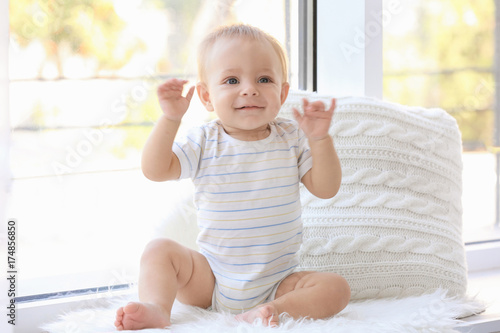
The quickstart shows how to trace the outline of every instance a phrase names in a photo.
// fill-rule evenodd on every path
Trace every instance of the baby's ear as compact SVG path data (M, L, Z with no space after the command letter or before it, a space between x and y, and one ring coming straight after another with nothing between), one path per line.
M287 98L290 86L289 83L286 82L282 84L281 93L281 105L283 105Z
M209 112L214 111L212 104L210 100L210 97L208 89L205 83L199 81L196 85L196 89L199 97L201 101L205 107Z

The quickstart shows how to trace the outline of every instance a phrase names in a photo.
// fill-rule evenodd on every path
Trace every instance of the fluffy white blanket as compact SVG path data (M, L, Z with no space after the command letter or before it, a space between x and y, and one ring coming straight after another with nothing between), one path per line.
M353 302L337 316L324 320L296 320L283 316L279 327L268 328L257 322L252 324L237 322L232 315L216 313L175 303L172 318L173 324L169 330L151 329L142 330L141 333L149 333L166 331L177 332L206 332L210 333L235 332L241 333L252 332L270 332L275 333L288 332L334 332L339 333L350 332L393 333L410 332L458 332L455 328L460 321L458 318L481 312L485 306L475 301L447 297L445 290L438 290L430 294L399 299L381 299ZM117 304L112 304L102 308L83 309L63 315L59 321L42 326L43 332L56 333L68 333L109 332L114 331L113 321Z

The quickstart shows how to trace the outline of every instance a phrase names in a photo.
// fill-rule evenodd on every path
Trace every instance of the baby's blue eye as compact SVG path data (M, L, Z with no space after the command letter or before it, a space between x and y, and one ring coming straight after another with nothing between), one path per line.
M261 83L268 83L272 81L268 78L266 77L265 77L261 78L260 78L258 82Z
M238 82L239 81L235 78L228 78L230 79L226 80L226 83L229 84L237 84Z

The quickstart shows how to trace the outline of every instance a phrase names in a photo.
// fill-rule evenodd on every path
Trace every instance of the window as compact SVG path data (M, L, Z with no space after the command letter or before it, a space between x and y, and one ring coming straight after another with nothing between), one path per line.
M428 0L424 1L378 0L354 0L347 2L339 0L317 0L317 88L320 93L335 93L339 96L366 95L404 104L431 107L441 107L456 117L464 138L463 208L464 236L469 269L474 271L499 268L497 258L500 252L499 195L498 178L500 173L499 150L500 141L499 79L500 71L493 77L493 62L500 57L494 54L494 49L500 50L499 44L495 48L493 35L500 36L500 26L495 25L494 14L498 23L498 0L464 1ZM448 55L448 50L464 44L457 40L467 37L472 48L456 51L463 54L457 62L440 62L438 55ZM454 15L457 24L446 26L442 17ZM474 129L484 142L470 139ZM460 77L462 85L455 90L453 84ZM447 35L443 41L437 40L443 34ZM460 102L455 105L449 103L453 100ZM476 59L472 63L463 60Z
M441 107L452 115L457 121L462 134L463 146L463 219L464 223L463 232L465 242L470 243L500 240L500 232L496 212L499 203L498 190L495 185L497 176L496 171L499 154L498 149L500 128L494 128L495 119L500 117L500 103L498 99L495 112L495 89L496 85L494 72L495 61L500 55L495 54L495 1L491 0L470 1L466 0L444 1L440 0L412 1L397 1L385 0L384 5L399 3L397 13L384 25L383 92L385 99L408 105L421 105L427 107Z
M418 1L378 0L251 0L95 0L84 2L21 0L10 2L9 85L9 115L6 107L0 109L0 133L2 140L9 135L10 198L6 216L18 219L20 240L18 260L23 266L19 292L22 296L128 283L136 280L137 268L142 249L164 217L173 196L182 195L187 183L154 184L146 180L139 170L140 150L159 112L156 105L155 86L170 75L194 81L195 63L193 47L207 29L222 22L243 21L259 26L275 35L287 47L291 62L291 81L294 88L299 87L299 5L317 25L317 35L312 32L305 35L316 42L316 86L319 92L334 92L340 95L370 95L401 103L443 107L456 116L464 131L465 169L472 177L464 178L464 222L468 241L499 239L494 223L495 209L495 162L487 147L492 146L493 86L493 0L451 2L435 0ZM455 22L466 25L470 36L485 53L477 62L436 62L436 54L445 53L437 33L418 36L421 31L413 22L426 23L431 30L453 20L448 12L455 13ZM186 127L205 120L205 114L194 97ZM456 93L450 81L460 80L470 85L460 86L466 93ZM412 53L407 42L416 47L429 46L428 53ZM459 104L452 104L451 95L469 96ZM411 83L423 88L416 94L407 88ZM483 31L475 29L484 22L491 22ZM4 39L0 48L6 52L8 42ZM444 32L453 34L454 24ZM1 180L5 179L6 168L2 168ZM0 155L7 150L0 146Z
M297 40L292 37L291 27L297 27L297 1L173 0L90 0L86 2L22 0L10 2L9 92L11 190L7 216L17 219L19 227L18 261L23 268L19 278L19 297L87 288L125 284L137 280L138 263L144 246L153 236L155 227L161 223L173 198L189 188L186 182L158 184L145 180L140 169L140 152L160 112L156 102L156 86L167 77L187 78L194 84L196 70L195 47L206 31L224 22L242 21L262 27L281 41L291 56L291 85L297 87ZM208 118L207 113L199 104L197 98L193 98L192 106L184 122L187 128Z

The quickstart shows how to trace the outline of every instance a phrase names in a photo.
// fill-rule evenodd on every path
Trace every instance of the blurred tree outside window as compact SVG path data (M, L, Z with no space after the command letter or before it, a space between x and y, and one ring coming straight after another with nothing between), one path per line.
M489 0L406 0L398 2L400 6L399 14L394 16L384 27L383 66L383 89L384 99L408 105L415 105L427 107L439 107L447 111L456 119L462 134L464 171L463 175L464 239L469 242L500 238L499 228L494 226L495 220L495 157L489 150L493 146L495 89L494 66L495 45L494 41L495 29L495 0ZM396 0L383 0L386 6Z

